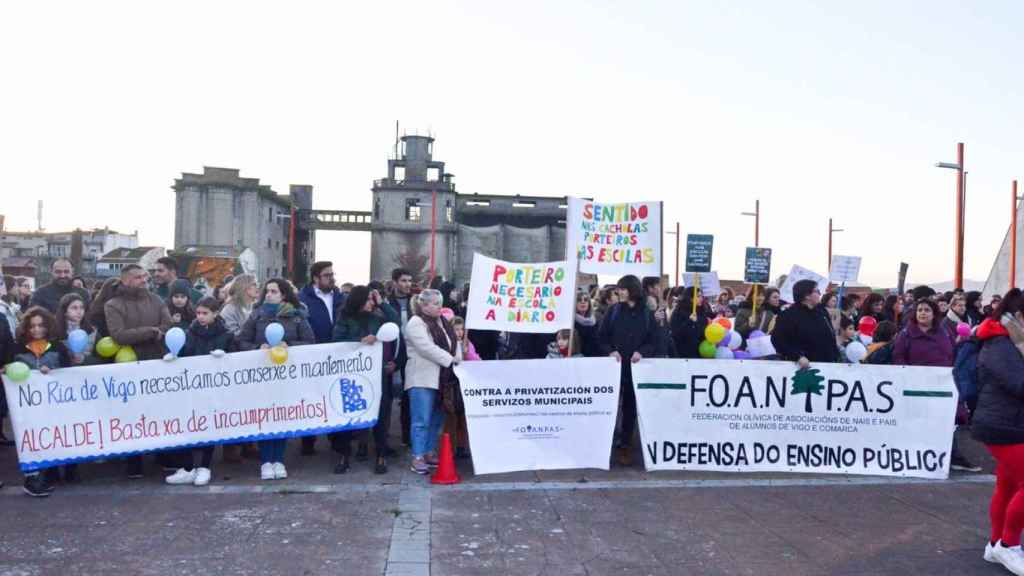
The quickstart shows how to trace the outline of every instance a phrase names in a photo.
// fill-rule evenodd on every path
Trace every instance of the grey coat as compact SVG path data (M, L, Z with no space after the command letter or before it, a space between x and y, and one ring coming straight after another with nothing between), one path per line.
M275 322L280 323L284 329L283 341L290 346L316 344L316 338L308 321L305 308L296 308L289 304L282 304L281 308L276 316L269 315L261 307L256 307L243 326L237 340L240 351L259 349L263 344L267 343L265 333L267 326Z

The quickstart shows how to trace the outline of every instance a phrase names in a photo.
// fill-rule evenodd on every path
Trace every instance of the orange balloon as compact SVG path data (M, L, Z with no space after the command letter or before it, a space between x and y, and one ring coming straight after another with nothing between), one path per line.
M719 317L714 320L714 322L720 325L727 331L732 330L732 322L728 318L724 317Z

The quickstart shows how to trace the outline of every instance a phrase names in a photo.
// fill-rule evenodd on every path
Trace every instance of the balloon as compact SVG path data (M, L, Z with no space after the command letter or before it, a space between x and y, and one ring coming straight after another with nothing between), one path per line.
M751 339L761 338L767 335L763 331L757 330L753 330L748 336L748 340Z
M719 341L717 345L720 347L727 347L732 339L732 331L727 332L721 341Z
M376 335L377 339L386 342L393 342L399 338L400 330L397 324L389 322L382 325L378 330Z
M442 317L446 320L450 321L455 315L453 310L449 308L445 307L446 308L442 308L440 313Z
M867 355L867 349L861 342L854 340L849 343L846 347L846 355L848 360L852 363L860 363Z
M12 382L20 382L26 380L30 374L30 369L27 364L20 362L14 362L7 365L5 369L5 374Z
M703 358L714 358L716 354L716 348L714 344L709 341L705 340L700 343L698 351L699 351L699 355Z
M97 354L104 358L110 358L116 355L120 347L111 337L107 336L98 341L95 347Z
M275 348L283 339L285 332L283 326L279 323L275 322L268 325L265 330L265 337L268 345Z
M135 352L131 346L121 346L118 350L115 356L115 362L120 363L136 362L138 360Z
M731 330L732 326L732 322L728 318L724 317L719 317L714 320L714 323L720 325L727 331Z
M83 329L75 329L68 336L68 347L73 354L79 355L84 352L88 344L88 335Z
M270 349L270 357L273 363L278 365L282 364L287 361L288 357L288 351L283 347L279 346L275 346Z
M878 323L876 319L870 316L863 316L858 323L858 329L859 333L865 336L873 336Z
M173 327L165 334L165 345L171 354L176 357L186 343L186 333L179 327Z
M747 360L752 358L751 353L745 350L735 350L734 353L734 358L741 360Z
M720 347L716 349L715 358L718 359L733 359L734 357L733 351L726 347L724 348Z
M859 338L859 340L862 344L866 346L870 346L873 342L873 338L871 336L867 336L861 335Z
M718 344L725 336L727 332L720 324L712 323L707 326L704 332L706 340L714 344Z
M969 337L971 333L971 329L970 325L964 322L958 323L956 331L958 336L963 337Z
M734 352L742 345L743 341L742 337L739 333L733 330L728 333L729 339L728 337L727 347Z

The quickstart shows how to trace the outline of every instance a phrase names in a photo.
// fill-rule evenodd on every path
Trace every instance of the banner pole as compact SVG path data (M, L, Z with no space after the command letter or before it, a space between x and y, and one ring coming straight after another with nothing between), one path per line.
M756 322L757 305L758 289L758 285L754 283L753 290L752 313L751 320Z
M700 273L694 273L694 284L693 288L692 309L692 314L695 315L696 314L697 306L698 290L700 278Z
M568 358L572 358L574 352L573 347L575 332L575 314L576 300L578 296L579 265L580 261L580 254L578 250L575 250L576 253L575 260L573 284L573 300L571 313L573 321L570 330L568 349ZM592 307L593 304L591 300L588 307ZM556 334L556 342L557 340L557 332Z

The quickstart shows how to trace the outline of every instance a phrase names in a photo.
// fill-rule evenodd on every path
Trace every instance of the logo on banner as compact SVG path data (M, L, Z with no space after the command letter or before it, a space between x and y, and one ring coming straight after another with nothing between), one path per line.
M364 376L357 374L349 374L336 380L332 386L333 390L330 395L332 406L338 414L351 418L359 418L365 414L374 399L374 388Z
M824 380L824 376L820 376L820 371L816 369L805 369L803 370L798 370L793 377L790 395L805 394L805 400L804 411L808 413L813 412L812 403L812 394L821 396L825 386L821 384Z
M562 426L554 425L535 426L529 425L513 427L512 431L520 435L520 439L531 439L558 438L558 434L566 429Z

